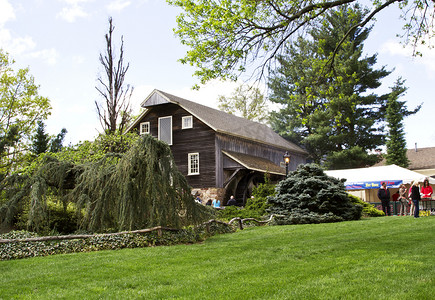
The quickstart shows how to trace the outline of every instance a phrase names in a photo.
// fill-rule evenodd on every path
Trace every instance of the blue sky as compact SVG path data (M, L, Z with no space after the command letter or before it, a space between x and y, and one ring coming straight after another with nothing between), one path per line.
M213 81L195 92L190 88L199 81L192 76L194 69L178 62L186 50L174 35L172 29L176 24L175 18L180 11L176 8L168 6L164 0L25 0L0 0L0 47L9 52L18 67L29 67L40 87L40 94L49 98L53 107L52 114L47 121L47 131L51 134L57 134L64 126L68 131L65 143L74 143L95 138L101 128L96 113L94 101L100 99L95 88L97 78L102 69L98 61L99 53L105 50L104 37L108 27L108 17L112 15L115 28L115 41L119 42L120 36L124 35L125 60L131 64L125 81L135 87L132 101L135 112L139 113L139 104L155 88L216 108L218 95L230 95L238 84ZM405 126L408 148L413 148L415 143L420 147L435 147L435 126L431 126L431 120L435 107L433 87L435 83L435 49L422 49L424 56L412 58L411 49L402 47L396 34L400 32L401 24L398 19L399 13L395 8L381 13L365 47L368 54L378 53L378 66L384 65L394 71L384 82L380 92L388 90L400 75L404 78L409 89L403 100L407 100L410 109L424 101L421 112L406 119Z

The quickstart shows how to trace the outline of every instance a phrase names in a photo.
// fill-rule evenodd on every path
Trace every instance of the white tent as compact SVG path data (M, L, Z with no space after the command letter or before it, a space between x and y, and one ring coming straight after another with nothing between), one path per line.
M387 186L392 187L397 187L401 184L410 184L413 180L417 180L421 182L426 178L428 178L431 184L435 184L435 179L428 177L426 177L422 174L394 165L386 165L388 166L383 166L364 168L324 171L328 175L340 179L346 179L345 185L347 189L367 189L373 188L378 189L381 182L387 182ZM361 188L356 187L361 186Z
M389 165L387 166L338 170L324 171L329 176L341 179L346 179L345 184L346 188L349 192L354 190L353 194L369 202L378 202L375 190L379 189L382 182L386 182L388 187L396 190L402 183L408 186L414 180L421 182L426 178L428 178L431 185L435 183L435 178L427 177L422 174L394 165Z

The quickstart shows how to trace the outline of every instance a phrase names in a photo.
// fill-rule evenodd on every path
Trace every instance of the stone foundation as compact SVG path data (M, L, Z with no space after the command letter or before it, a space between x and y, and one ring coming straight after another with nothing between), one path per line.
M192 189L192 193L194 196L199 195L202 201L202 204L205 204L209 199L214 200L212 199L217 199L221 201L221 204L224 199L225 193L225 189L223 188L195 188L197 189Z

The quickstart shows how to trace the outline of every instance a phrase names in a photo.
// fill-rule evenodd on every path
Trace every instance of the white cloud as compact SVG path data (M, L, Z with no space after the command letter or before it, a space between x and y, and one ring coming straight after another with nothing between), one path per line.
M57 15L57 17L65 20L68 22L72 23L76 21L76 19L86 17L90 15L84 10L83 5L84 4L94 1L92 0L60 0L63 2L67 4L67 6L62 9Z
M404 46L396 41L390 40L383 44L380 48L380 53L389 55L394 56L399 56L406 59L410 62L422 65L426 68L426 70L429 74L433 74L433 71L435 71L435 49L424 45L420 45L415 49L422 54L422 57L417 56L413 56L414 49L410 45Z
M32 38L27 36L23 37L13 38L10 30L5 27L6 23L16 19L15 11L11 4L10 4L8 0L0 0L0 45L2 45L2 48L8 52L13 56L18 55L35 47L35 43Z
M33 58L36 58L40 60L44 61L50 65L55 65L57 61L58 56L59 56L57 51L53 48L49 49L46 49L30 53L29 56Z
M0 0L0 28L2 28L6 22L16 19L14 10L12 6L9 2L8 0Z
M63 19L68 22L71 23L75 22L77 18L85 17L89 16L88 15L84 10L83 8L76 4L75 5L63 8L62 11L57 14L57 17Z
M123 10L124 8L128 7L131 3L131 1L125 0L115 0L108 4L106 7L109 12L119 12Z
M46 49L34 52L30 52L36 48L36 44L32 37L28 36L20 37L15 37L11 31L5 26L7 22L16 19L16 17L14 9L7 0L0 0L0 43L5 51L11 54L12 57L16 57L20 55L25 55L29 57L36 58L42 60L51 65L55 64L58 56L58 54L55 49Z
M405 47L401 44L394 40L389 40L382 44L379 51L380 53L384 53L392 55L399 55L405 57L411 57L412 55L412 50L409 46L405 46Z

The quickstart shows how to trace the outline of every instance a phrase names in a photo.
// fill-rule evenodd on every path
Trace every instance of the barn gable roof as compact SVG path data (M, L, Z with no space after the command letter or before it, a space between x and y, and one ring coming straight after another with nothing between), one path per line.
M265 143L302 154L306 154L305 150L297 145L286 140L280 136L267 126L263 124L245 119L231 114L184 99L159 90L154 90L140 105L145 108L171 103L178 105L200 120L212 129L217 132L240 137L261 143ZM141 118L146 115L147 111L146 109L127 130L135 127Z

